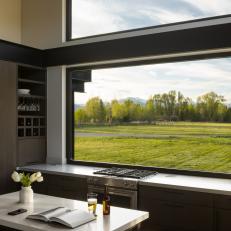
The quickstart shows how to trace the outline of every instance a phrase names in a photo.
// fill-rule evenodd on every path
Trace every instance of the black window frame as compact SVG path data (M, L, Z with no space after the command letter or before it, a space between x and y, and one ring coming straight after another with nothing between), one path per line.
M176 174L194 176L210 177L219 178L231 179L231 174L227 173L211 172L195 170L190 170L170 168L158 167L152 166L134 165L117 163L101 162L90 161L74 160L74 129L75 131L74 122L74 93L72 81L72 75L73 71L93 71L102 68L102 65L96 65L92 66L88 66L80 68L76 67L67 68L66 71L66 150L67 164L100 167L121 167L141 169L157 171L157 172L164 173ZM113 65L103 65L103 68L107 68L119 67L115 64ZM133 66L131 62L129 66ZM188 59L184 61L191 61ZM222 58L218 56L217 58ZM231 57L230 55L226 57ZM200 60L202 59L197 59ZM135 67L135 62L134 65ZM119 66L122 67L124 66Z
M139 28L130 29L126 30L119 31L106 33L100 34L91 35L77 38L72 38L72 1L74 0L66 0L66 41L72 41L85 40L91 38L105 37L113 35L115 35L113 36L125 34L129 32L137 32L145 30L154 29L168 26L181 25L185 24L186 23L191 23L203 21L206 19L212 19L210 20L226 17L230 17L231 15L231 14L219 15L212 16L208 17L198 18L190 20L185 21L175 22L164 24Z
M71 41L72 39L72 0L66 0L66 41Z
M160 172L167 173L196 176L210 177L231 179L231 174L227 173L221 173L190 170L174 169L151 166L132 165L124 164L110 163L87 161L73 160L74 154L74 93L72 87L71 73L76 70L81 70L79 71L88 70L94 70L102 68L108 68L130 66L149 64L174 62L207 59L218 58L231 57L231 52L224 52L220 51L220 52L211 53L187 56L182 56L170 58L163 58L155 59L147 61L128 61L123 63L117 62L107 63L103 63L102 60L106 60L105 58L106 56L99 60L100 64L98 64L96 59L96 64L82 65L82 67L72 67L66 69L66 145L67 163L70 164L105 167L110 167L115 166L120 167L135 168L153 170ZM72 39L71 34L72 23L71 16L72 9L71 2L73 0L66 0L67 7L66 8L67 19L66 23L67 29L66 27L67 36L66 34L67 41L79 40L83 40L90 37L92 38L102 36L111 35L115 35L120 34L126 32L138 31L153 28L158 28L167 26L172 25L180 25L191 22L198 22L206 20L204 19L199 19L191 20L186 22L182 22L167 24L145 28L110 33L108 34L97 35ZM218 19L228 17L230 17L231 15L226 15L224 16L217 16L206 18L207 20L214 19ZM116 47L115 46L116 42L112 40L111 45L112 49L118 49L118 43ZM94 45L90 44L96 52L100 52L97 49L97 43ZM110 57L106 59L110 59Z

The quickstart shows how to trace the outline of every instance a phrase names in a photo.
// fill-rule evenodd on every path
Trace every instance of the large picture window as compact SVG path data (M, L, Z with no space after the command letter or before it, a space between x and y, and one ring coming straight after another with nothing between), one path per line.
M70 39L80 38L85 37L103 34L134 29L159 25L184 21L208 17L222 15L231 13L231 2L228 0L214 0L212 1L204 0L132 0L67 0L70 6L67 17L71 16L70 20L67 21L71 23Z
M162 64L92 70L91 80L85 83L81 91L76 90L74 97L74 148L73 159L82 161L101 162L148 166L188 170L231 173L231 85L231 58L218 59Z

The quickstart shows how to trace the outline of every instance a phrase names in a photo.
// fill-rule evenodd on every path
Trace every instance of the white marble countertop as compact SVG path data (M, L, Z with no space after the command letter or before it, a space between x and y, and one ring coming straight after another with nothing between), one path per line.
M223 179L207 177L191 176L172 174L165 174L161 173L154 176L148 177L147 179L140 181L140 185L154 186L167 188L178 189L188 190L193 191L209 193L225 195L231 195L231 180L229 179Z
M2 195L0 197L0 225L8 227L19 230L28 231L65 231L68 229L66 227L58 224L47 223L39 221L26 219L28 215L35 212L44 211L60 206L67 207L71 209L82 209L87 211L87 203L80 201L67 199L44 195L38 194L34 194L34 203L22 204L18 203L19 196L18 192ZM84 225L83 225L71 230L76 231L124 231L138 224L144 220L148 218L149 214L146 212L135 210L127 209L116 207L111 206L111 214L108 216L102 216L102 206L98 204L97 207L97 219ZM19 215L13 216L8 215L7 213L14 210L18 209L20 208L24 208L28 210L27 212Z
M139 181L139 185L155 186L169 188L188 190L202 192L219 194L226 195L231 195L231 179L223 179L207 177L191 176L184 175L170 174L158 173L158 174ZM37 165L33 165L18 168L21 170L28 171L41 171L44 173L48 173L53 174L74 176L83 177L92 176L94 171L103 168L89 166L73 165L58 165L41 164Z
M40 171L44 173L47 173L60 175L73 176L83 177L90 176L94 175L93 172L99 170L104 168L102 168L90 166L75 165L67 164L60 165L44 164L37 164L35 165L31 165L17 168L18 170L27 171Z

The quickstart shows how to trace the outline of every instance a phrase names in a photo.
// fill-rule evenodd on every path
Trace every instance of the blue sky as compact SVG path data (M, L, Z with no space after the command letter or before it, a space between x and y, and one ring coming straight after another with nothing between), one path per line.
M231 58L229 59L222 59L201 61L174 63L143 66L136 67L108 69L93 71L93 81L86 84L86 93L82 94L76 94L75 99L77 103L82 104L86 102L90 97L99 96L106 102L114 98L138 97L146 99L152 94L166 92L170 90L179 90L184 94L194 99L200 95L210 91L214 91L226 97L228 103L231 103L231 88L229 83L231 82ZM80 37L123 30L187 20L231 13L231 0L73 0L73 35Z

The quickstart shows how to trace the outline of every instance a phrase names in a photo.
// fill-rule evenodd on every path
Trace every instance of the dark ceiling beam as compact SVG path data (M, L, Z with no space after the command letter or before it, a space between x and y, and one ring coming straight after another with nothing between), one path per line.
M22 64L30 65L34 66L43 67L43 57L44 51L26 46L2 40L0 40L0 60L2 60L14 62Z
M170 62L204 59L223 57L231 56L231 15L217 17L159 26L140 30L135 30L111 34L111 38L116 37L116 39L73 45L45 50L41 50L1 40L0 41L0 60L4 60L41 67L65 65L77 65L79 69L121 66L135 65ZM96 38L99 39L100 35Z
M107 41L97 42L89 44L81 44L45 50L45 62L47 66L64 65L85 64L89 63L90 67L92 63L101 62L100 66L104 66L103 62L105 61L109 63L114 60L129 59L138 58L134 61L126 61L123 63L128 65L132 63L142 64L147 63L154 63L201 59L202 58L209 58L222 57L231 55L231 23L224 23L226 24L217 25L173 31L138 36ZM218 50L220 49L227 50L223 52L210 52L213 50ZM191 53L196 52L194 55L182 55L189 52ZM110 64L106 66L118 66L118 62L113 64ZM137 60L140 58L151 57L147 60ZM209 51L201 54L197 51Z
M190 61L205 60L219 58L224 58L231 57L231 52L220 52L218 53L200 54L189 56L183 56L169 57L156 58L145 60L133 60L120 62L106 63L99 63L84 65L73 65L73 69L74 68L78 70L95 69L109 68L118 67L124 67L135 66L153 64L171 63L176 62L183 62Z
M69 68L69 72L71 76L72 79L84 82L91 82L92 80L92 71L90 70L86 70L82 71L80 70L76 70L76 68L70 69L72 68Z

